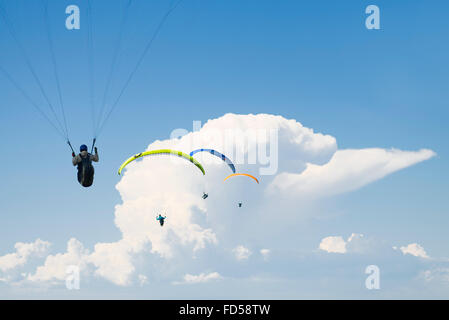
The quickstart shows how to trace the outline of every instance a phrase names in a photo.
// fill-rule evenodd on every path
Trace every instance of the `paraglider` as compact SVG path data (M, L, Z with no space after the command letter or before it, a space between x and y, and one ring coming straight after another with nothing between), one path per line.
M167 155L172 156L176 156L182 159L188 160L193 164L201 171L204 176L205 172L203 166L196 160L192 157L182 152L168 149L162 149L156 150L148 151L141 153L135 155L126 160L119 168L118 173L120 175L125 167L132 162L140 158L150 156ZM166 218L160 214L155 219L160 222L161 227L163 226Z
M98 150L95 146L95 154L88 153L88 147L85 145L81 145L79 154L75 156L75 152L72 152L72 162L73 166L77 166L78 173L77 174L78 181L82 186L86 188L92 186L94 178L95 171L92 162L99 162Z
M213 149L206 149L202 148L200 149L195 150L191 152L190 151L190 156L192 156L198 153L202 152L206 152L216 156L222 159L229 167L232 171L234 174L236 171L235 167L234 165L230 159L223 154ZM203 192L203 196L202 197L204 200L208 198L209 195L205 192Z
M235 173L230 175L224 179L224 182L233 177L241 176L246 177L248 177L252 179L259 184L259 182L257 178L249 174L239 173ZM241 208L243 204L242 202L239 202L238 205L239 208Z
M192 156L197 153L202 152L207 152L220 158L227 164L234 174L236 172L235 167L231 160L223 154L215 150L211 149L197 149L199 150L192 151L190 154L190 156Z
M158 220L161 226L162 228L163 226L166 218L168 217L164 216L166 217L162 217L162 216L160 213L158 217L156 217L156 220Z
M13 43L18 50L18 56L22 59L21 64L25 66L39 89L38 93L42 96L43 100L32 95L26 90L27 86L16 79L14 75L7 71L9 62L5 61L4 65L0 65L0 71L22 95L41 115L55 131L71 148L74 166L78 166L78 182L85 187L89 187L93 184L94 172L92 161L97 162L98 154L92 155L87 152L87 147L77 156L70 142L68 114L66 109L65 96L63 90L62 75L55 49L55 43L51 26L49 12L50 1L42 0L43 12L42 20L45 26L45 32L41 32L47 39L49 57L51 61L50 69L45 68L46 72L52 71L57 89L57 97L52 99L48 85L44 80L49 77L47 73L44 77L39 74L38 69L39 65L33 60L33 56L39 56L39 64L43 64L42 57L38 55L30 55L26 46L21 40L14 23L17 19L10 17L4 2L0 3L0 27L8 32ZM124 29L127 23L132 0L127 0L121 11L121 26L115 42L111 63L107 77L101 105L97 105L96 93L98 85L95 80L94 47L93 9L90 0L86 6L87 46L87 55L89 98L93 128L93 144L91 153L93 153L95 142L102 132L112 113L117 109L124 94L152 47L155 40L172 14L183 0L178 0L171 2L169 7L161 17L154 30L151 34L146 36L144 48L135 61L127 58L131 64L130 70L126 71L125 80L112 97L112 88L113 78L117 76L117 67L120 61L120 53L123 47ZM77 24L71 27L66 19L66 29L78 29ZM79 7L76 14L80 14Z
M117 174L121 175L122 170L130 163L136 160L145 156L170 155L175 156L176 156L189 161L193 164L205 175L205 171L202 165L196 160L193 157L186 154L180 151L178 151L167 149L160 149L162 150L145 151L147 152L140 153L133 156L126 160L120 167Z

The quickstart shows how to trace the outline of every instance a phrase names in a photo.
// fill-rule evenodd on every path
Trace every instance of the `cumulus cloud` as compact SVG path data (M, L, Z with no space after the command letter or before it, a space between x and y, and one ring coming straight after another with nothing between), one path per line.
M238 246L232 250L237 260L246 260L251 256L252 252L247 248L241 245Z
M432 150L424 149L417 151L403 151L395 149L386 150L388 149L371 148L356 150L351 149L343 150L338 150L327 164L323 165L319 165L308 163L306 170L300 173L282 173L277 176L272 183L269 190L275 192L308 198L312 197L315 198L335 195L355 190L384 177L394 172L431 158L436 155Z
M78 267L80 271L87 275L91 273L89 266L95 266L94 275L104 278L118 285L125 286L131 283L131 276L135 270L132 261L131 248L123 240L111 243L100 243L96 244L92 253L85 249L82 243L73 237L68 241L66 253L61 254L51 255L47 256L43 265L38 267L34 274L27 274L26 280L33 282L49 282L56 283L59 281L65 280L67 276L66 272L70 266L74 266Z
M340 253L342 254L350 252L357 253L366 253L369 246L369 242L365 239L363 234L352 233L346 241L340 236L330 236L322 239L319 246L319 249L330 253Z
M319 246L319 249L330 253L346 253L346 243L344 239L340 236L328 236L330 237L323 238Z
M429 258L429 257L423 247L416 243L413 243L406 246L403 246L399 248L401 252L405 255L408 254L412 255L416 257L425 258Z
M188 274L185 275L182 282L173 282L173 284L191 284L204 283L216 280L220 280L224 278L217 272L207 273L202 273L198 275L194 275Z
M67 276L66 271L69 266L77 266L82 270L86 268L86 259L88 255L88 250L83 247L82 243L73 238L68 241L66 253L47 256L43 265L38 267L34 274L28 274L27 280L33 282L51 282L56 283L65 280Z
M118 285L124 286L131 284L131 276L134 272L135 268L132 262L132 252L131 248L136 244L130 244L123 240L112 243L100 243L96 244L93 252L86 260L96 266L95 274L104 278Z
M19 242L15 244L16 252L4 255L0 257L0 270L4 272L14 269L21 266L25 265L30 257L35 256L40 257L46 254L50 246L50 243L46 241L42 241L41 239L37 239L34 243L25 243Z
M170 139L153 141L146 150L166 148L179 150L186 153L199 148L209 148L220 150L233 160L239 172L252 173L260 178L260 185L244 179L235 179L223 184L223 179L230 173L229 168L218 158L206 153L195 156L205 167L206 177L188 161L175 157L147 157L129 164L116 187L123 203L116 205L114 223L121 233L121 238L114 242L96 244L90 253L76 238L69 241L66 253L47 256L44 264L27 277L31 281L49 281L62 280L65 275L65 267L70 264L79 265L84 272L92 270L92 274L123 286L133 284L132 278L137 273L134 259L137 254L143 254L160 259L173 259L177 254L196 253L209 247L221 248L225 251L233 247L236 259L247 260L251 254L250 250L238 244L247 242L248 225L257 221L258 228L251 229L253 237L272 228L272 216L279 211L277 197L290 197L293 201L282 203L286 212L296 216L302 214L297 208L300 199L311 201L317 198L352 191L389 174L430 158L435 154L430 150L408 151L379 149L337 150L337 140L329 135L315 132L295 120L269 114L247 115L227 114L219 118L211 120L191 132L177 130ZM324 238L319 248L329 252L345 252L358 242L355 236L346 241L340 237ZM155 216L160 213L168 216L163 228L156 222ZM187 275L190 282L208 277ZM206 201L200 197L204 191L209 191L209 197ZM243 208L237 208L237 202L243 202ZM268 256L268 251L260 252L264 257Z

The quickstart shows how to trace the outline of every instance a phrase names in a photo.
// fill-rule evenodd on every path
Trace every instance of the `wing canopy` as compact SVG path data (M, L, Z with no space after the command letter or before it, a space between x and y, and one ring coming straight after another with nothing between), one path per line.
M230 159L223 154L215 150L211 149L198 149L196 150L191 152L190 155L191 156L192 156L197 153L202 152L207 152L220 158L227 164L234 174L236 171L235 167L234 165Z
M244 176L248 177L252 179L259 184L259 180L255 177L249 174L239 173L234 173L236 174L232 174L225 178L224 181L228 180L230 178L238 176Z
M120 167L117 174L121 175L122 170L129 164L134 161L140 158L148 156L164 155L168 155L175 156L182 158L189 161L193 164L205 175L205 171L202 165L196 160L191 156L180 151L173 150L167 149L162 149L160 150L156 150L148 151L141 153L135 155L126 160Z

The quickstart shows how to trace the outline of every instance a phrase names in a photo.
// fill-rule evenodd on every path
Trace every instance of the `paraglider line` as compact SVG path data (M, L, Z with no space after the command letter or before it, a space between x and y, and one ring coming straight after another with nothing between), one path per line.
M64 135L62 132L50 119L42 110L35 101L31 99L29 95L26 92L12 77L5 69L0 66L0 70L4 75L16 88L24 97L41 115L55 130L63 139L65 139Z
M128 16L129 9L132 3L132 0L128 0L125 8L123 14L119 33L113 55L113 57L105 89L103 96L102 103L99 111L97 120L95 126L95 136L96 136L100 127L102 117L105 110L107 97L108 96L112 80L115 73L119 52L122 45L123 35L123 30L127 20Z
M48 0L42 0L43 6L44 4L45 25L47 33L48 43L49 41L50 50L53 66L57 87L59 100L66 134L67 138L69 137L69 132L67 122L64 105L59 75L58 67L54 50L54 46L53 43L49 24L48 9Z
M49 106L60 128L60 131L64 133L67 139L69 135L64 131L63 126L60 121L49 98L44 89L42 83L36 73L26 52L24 48L18 38L17 38L15 30L12 23L8 18L6 11L0 3L0 14L3 18L10 34L16 43L24 58L27 66L36 82L37 83L42 94Z
M110 110L107 114L100 127L97 137L100 135L103 128L105 124L108 120L110 116L116 108L120 100L131 81L142 63L148 52L151 48L154 41L157 37L165 23L168 18L171 14L180 4L184 0L179 0L176 4L167 11L161 20L147 45L144 50L136 65L132 71L120 92L119 96L117 98L113 104Z

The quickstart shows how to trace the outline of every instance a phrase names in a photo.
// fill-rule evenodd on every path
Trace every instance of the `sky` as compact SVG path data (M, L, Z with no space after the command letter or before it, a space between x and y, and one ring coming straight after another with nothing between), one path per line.
M0 71L2 175L0 190L0 299L38 298L87 299L105 298L146 299L244 299L255 298L278 299L446 299L449 295L448 208L448 129L443 121L449 117L448 42L447 1L291 1L183 0L167 18L97 139L101 162L95 165L95 186L84 190L76 180L76 169L71 164L71 151L66 143ZM168 0L134 1L126 12L126 1L93 0L91 21L86 0L48 1L48 22L70 139L75 149L92 141L92 103L98 111L109 79L107 106L112 106L167 10L177 2ZM59 109L58 89L45 20L44 1L0 0L0 65L47 115L52 115L26 62L32 66L52 104ZM187 153L197 147L224 148L215 134L230 130L275 130L278 164L275 174L261 175L262 164L236 163L237 170L258 175L260 185L240 179L222 184L230 169L209 155L198 157L206 169L205 177L180 159L150 158L130 164L121 177L117 173L120 164L135 153L158 148L177 148ZM367 30L365 7L374 4L380 8L380 30ZM81 29L65 29L68 5L80 6ZM366 289L366 266L377 265L380 272L380 289ZM80 267L80 290L66 289L67 266ZM161 211L167 212L167 223L162 229L153 218ZM109 77L120 33L122 39L113 75ZM190 133L179 139L170 139L176 128ZM89 51L89 20L92 24L93 50ZM210 192L208 200L201 199L202 191ZM194 121L201 121L203 128L194 128ZM264 142L253 141L258 150Z

